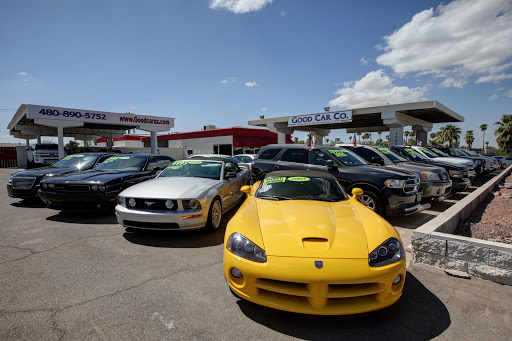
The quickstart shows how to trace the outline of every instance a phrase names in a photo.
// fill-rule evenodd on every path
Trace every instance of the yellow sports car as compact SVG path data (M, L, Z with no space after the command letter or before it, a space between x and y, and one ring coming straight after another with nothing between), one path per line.
M364 192L357 188L352 191L352 196L347 195L334 177L327 173L310 171L277 171L268 174L265 179L256 183L251 187L245 185L241 190L249 195L228 224L225 235L223 264L225 278L234 294L254 303L277 309L300 313L334 315L361 313L384 308L396 302L401 297L406 272L405 251L398 233L388 222L355 199Z

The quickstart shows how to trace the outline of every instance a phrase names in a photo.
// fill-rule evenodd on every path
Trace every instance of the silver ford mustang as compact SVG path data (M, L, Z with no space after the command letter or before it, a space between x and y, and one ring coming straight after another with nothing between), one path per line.
M184 230L204 228L209 232L217 231L221 222L222 214L236 205L246 195L239 189L248 183L249 177L249 171L238 167L236 163L226 158L220 157L214 158L210 157L203 159L189 159L174 161L156 178L130 187L119 194L116 209L118 223L128 228L155 230Z

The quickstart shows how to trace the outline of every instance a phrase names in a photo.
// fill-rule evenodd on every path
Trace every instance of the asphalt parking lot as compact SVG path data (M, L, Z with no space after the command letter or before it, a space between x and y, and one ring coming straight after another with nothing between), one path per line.
M454 278L430 267L411 267L408 272L403 296L394 306L378 311L359 315L331 317L299 315L265 308L238 299L231 294L223 277L222 264L223 230L236 209L224 216L222 229L216 234L204 234L199 231L183 233L130 233L117 224L114 214L98 214L90 211L82 214L65 214L45 208L42 203L8 198L5 189L0 198L1 227L0 256L0 340L210 340L265 339L274 340L403 339L422 340L433 339L509 339L512 334L512 288L485 281ZM431 208L410 217L389 219L405 236L431 215L445 210L449 202L433 204ZM9 176L16 169L0 169L0 183L6 184Z

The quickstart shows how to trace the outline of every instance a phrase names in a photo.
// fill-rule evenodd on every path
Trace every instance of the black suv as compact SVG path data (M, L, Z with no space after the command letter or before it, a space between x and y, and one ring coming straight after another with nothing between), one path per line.
M316 146L309 150L303 145L285 144L269 145L261 148L252 164L251 177L253 182L261 180L267 173L278 170L306 170L327 172L335 176L343 188L349 193L355 187L363 189L364 193L358 197L359 201L369 208L382 215L404 215L416 212L421 206L420 180L418 176L406 171L391 170L381 166L371 165L366 161L352 152L343 148L324 146Z

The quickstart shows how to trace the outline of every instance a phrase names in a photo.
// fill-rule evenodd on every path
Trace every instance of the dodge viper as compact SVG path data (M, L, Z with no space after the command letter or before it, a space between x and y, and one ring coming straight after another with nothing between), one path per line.
M241 190L249 195L228 224L225 235L223 257L224 276L233 293L240 298L268 307L293 312L309 314L338 315L368 312L390 306L401 297L406 271L405 251L398 233L388 222L355 199L364 192L358 188L353 189L351 195L347 195L333 176L324 172L310 171L276 171L267 174L265 178L251 186L243 186Z

